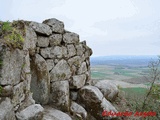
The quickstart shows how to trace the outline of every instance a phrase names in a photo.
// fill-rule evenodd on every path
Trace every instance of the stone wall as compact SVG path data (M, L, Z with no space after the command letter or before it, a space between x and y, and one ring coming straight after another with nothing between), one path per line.
M5 120L28 120L32 119L41 120L46 120L55 118L57 120L63 120L61 117L64 115L65 120L69 120L72 119L63 112L67 112L74 119L89 119L87 112L89 111L90 116L98 119L102 117L100 115L105 106L111 106L107 109L115 110L115 109L106 99L102 98L103 96L99 89L94 87L95 86L90 86L90 82L91 78L90 73L90 57L93 51L87 46L85 41L80 42L78 34L64 30L64 23L56 19L52 18L44 21L40 23L29 21L16 21L17 26L21 26L21 30L25 31L24 38L23 48L21 49L9 47L2 42L0 42L0 60L2 64L0 64L0 88L1 86L0 95L0 119ZM88 105L93 104L97 104L96 108L95 108L98 115L94 116L95 113L91 113L90 109L94 109L94 106L90 107L85 104L87 103ZM3 42L4 39L2 34L0 38ZM96 92L98 91L100 93L100 97ZM60 115L59 118L55 116ZM97 97L99 97L96 102ZM88 99L88 104L86 99ZM91 100L89 99L94 99L96 100ZM51 107L46 107L48 105Z

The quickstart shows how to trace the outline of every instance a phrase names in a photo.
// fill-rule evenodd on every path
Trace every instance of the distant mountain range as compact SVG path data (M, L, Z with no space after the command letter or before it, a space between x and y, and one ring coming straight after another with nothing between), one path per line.
M91 57L91 65L119 65L134 66L147 66L149 62L154 61L158 59L158 56L148 55L149 56L145 55L138 56L126 55L114 55L112 56L105 56L95 57Z

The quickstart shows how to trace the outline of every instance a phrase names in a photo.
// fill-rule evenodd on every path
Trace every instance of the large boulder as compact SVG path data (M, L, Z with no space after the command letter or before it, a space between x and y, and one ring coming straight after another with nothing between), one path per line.
M83 59L79 56L75 56L73 57L68 60L68 63L71 67L73 65L77 67L80 67L82 60Z
M77 44L79 41L79 35L75 33L71 32L66 32L63 36L63 41L67 44Z
M25 32L25 38L23 48L23 50L28 50L30 55L34 55L35 53L36 44L37 40L37 36L35 32L31 27L27 26L25 26L25 30L26 34Z
M35 58L31 59L34 61L32 62L31 63L31 71L32 75L31 86L31 92L33 92L33 97L36 102L36 103L47 104L49 99L50 87L50 80L49 73L46 61L38 54L37 55L36 53Z
M19 112L16 113L16 116L18 120L42 120L43 116L43 113L44 109L41 105L37 104L33 104L35 105L32 105Z
M75 46L77 51L77 55L80 56L82 56L85 51L85 49L82 44L77 45Z
M55 56L51 55L51 48L49 47L45 48L41 48L40 51L41 56L46 59L47 58L53 58Z
M119 91L116 85L111 81L105 80L103 80L98 82L94 85L98 88L99 88L99 90L103 93L104 97L108 100L111 101L115 100L115 99L117 96L119 92Z
M63 51L62 47L56 46L54 47L52 47L51 50L51 54L53 54L55 58L62 58L63 56Z
M78 89L84 86L85 84L86 79L86 75L84 74L80 75L77 75L73 76L71 81L70 82L70 88L77 89Z
M52 31L48 25L42 23L32 22L28 25L32 28L33 28L36 33L48 36L52 34Z
M1 67L2 69L0 71L0 76L1 74L0 81L0 85L14 85L18 84L21 80L20 77L21 79L21 71L22 67L24 64L24 51L17 49L11 51L11 50L8 49L10 48L4 48L4 49L0 51L1 57L0 55L1 63Z
M76 50L73 44L69 45L67 45L68 53L69 53L69 57L75 56L76 54Z
M50 43L50 45L54 47L54 46L59 45L61 45L62 37L62 35L60 34L53 34L49 37Z
M91 86L85 86L81 88L78 93L78 101L91 115L97 119L103 119L102 112L105 110L110 111L117 112L117 111L111 103L104 98L102 93L101 92L97 87Z
M52 31L55 33L63 33L64 31L64 23L63 22L58 20L54 18L50 18L52 19L48 19L42 22L50 26Z
M46 106L44 111L44 115L42 120L72 120L70 116L67 114L59 110Z
M14 111L13 110L13 105L11 104L11 100L8 98L2 99L4 98L0 98L0 120L16 120Z
M37 41L37 46L40 47L48 47L49 43L49 38L47 37L42 36L38 36Z
M86 72L87 72L87 67L86 62L83 62L78 70L78 74L82 74Z
M59 61L55 66L50 73L51 78L51 82L61 80L68 80L69 79L71 75L71 71L69 66L67 62L65 62L67 61L63 59Z
M59 109L63 111L69 111L70 102L69 99L69 85L68 81L64 80L66 81L56 81L51 83L51 93L50 98L51 104L53 104L55 106Z

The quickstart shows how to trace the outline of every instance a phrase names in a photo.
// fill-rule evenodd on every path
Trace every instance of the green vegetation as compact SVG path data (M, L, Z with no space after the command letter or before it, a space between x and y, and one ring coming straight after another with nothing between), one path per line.
M156 84L154 84L151 91L151 96L155 99L160 100L160 85Z
M102 65L95 65L91 67L91 75L92 79L102 80L103 79L117 80L121 80L135 78L136 81L138 77L139 80L139 77L147 76L148 74L149 69L146 65L146 67L132 67L124 66L120 65L122 66Z
M91 77L95 79L105 79L110 75L105 73L99 72L101 73L97 72L92 72Z
M22 48L22 47L24 40L24 39L21 32L15 27L13 26L15 26L15 22L13 23L11 23L7 21L8 22L3 22L2 25L2 33L4 40L5 41L2 41L10 47L17 48Z
M128 108L133 112L140 111L144 112L145 111L152 111L156 113L156 116L141 118L139 119L150 120L159 120L160 118L160 84L157 84L156 81L158 81L160 77L160 72L159 68L160 62L160 58L159 60L155 62L151 62L150 65L150 75L151 83L147 83L147 84L149 87L148 89L142 88L120 88L120 90L125 92L124 100L125 98L126 100L126 105L123 109L121 108L122 111Z
M131 88L119 88L122 90L128 95L137 95L137 94L145 96L144 95L147 93L148 89L147 88L135 87Z
M3 22L2 26L2 30L4 33L7 32L12 31L11 22L10 24L8 20L7 22Z

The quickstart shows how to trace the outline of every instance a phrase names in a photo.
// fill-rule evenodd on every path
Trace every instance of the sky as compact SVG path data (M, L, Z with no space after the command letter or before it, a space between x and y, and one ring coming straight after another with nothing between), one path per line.
M55 18L63 21L65 25L65 29L80 34L80 41L86 40L88 46L92 48L93 52L93 56L123 55L159 55L160 53L160 0L0 0L0 20L4 21L9 20L9 21L21 19L32 21L42 22L44 20L50 18Z

